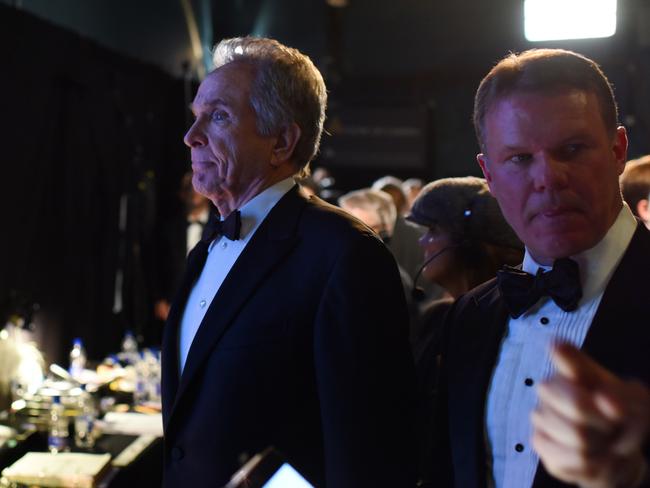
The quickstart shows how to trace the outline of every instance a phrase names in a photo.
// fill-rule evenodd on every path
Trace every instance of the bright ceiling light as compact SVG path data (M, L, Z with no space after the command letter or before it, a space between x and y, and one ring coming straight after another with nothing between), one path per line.
M616 33L616 20L617 0L524 0L524 12L525 34L526 39L530 41L538 41L572 39L596 38L609 37Z

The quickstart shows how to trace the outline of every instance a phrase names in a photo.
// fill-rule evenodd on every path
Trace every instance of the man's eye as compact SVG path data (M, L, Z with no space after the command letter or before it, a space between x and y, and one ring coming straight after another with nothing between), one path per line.
M220 122L225 120L228 118L228 114L226 112L222 111L214 111L211 116L212 121Z
M508 160L515 163L519 164L528 162L530 161L532 157L530 154L522 153L520 154L516 154L509 157Z
M575 154L582 150L584 147L584 145L580 143L576 143L572 144L568 144L565 148L565 152L568 154Z

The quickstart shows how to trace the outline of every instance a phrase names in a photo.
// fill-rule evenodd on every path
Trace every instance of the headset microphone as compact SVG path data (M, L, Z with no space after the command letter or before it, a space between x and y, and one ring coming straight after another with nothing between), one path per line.
M446 246L424 261L415 276L413 286L411 293L412 299L419 302L425 299L425 293L423 289L417 287L417 283L424 269L436 258L445 252L452 249L465 245L465 242Z

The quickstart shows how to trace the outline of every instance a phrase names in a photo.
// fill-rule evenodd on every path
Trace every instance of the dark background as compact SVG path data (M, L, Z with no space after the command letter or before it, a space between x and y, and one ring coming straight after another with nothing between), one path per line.
M186 108L212 45L223 37L250 34L274 37L309 54L325 76L330 93L327 130L317 165L330 168L344 191L367 185L382 174L430 179L479 173L473 158L477 150L471 125L472 96L482 76L504 53L535 47L562 47L584 53L601 64L615 86L623 122L630 130L630 158L650 152L650 3L646 0L618 0L618 33L609 39L530 43L523 36L523 0L349 0L346 7L334 8L324 0L187 0L184 8L181 0L0 0L0 142L1 173L0 296L1 320L13 313L29 317L50 360L64 361L72 337L83 336L92 359L118 349L124 330L133 329L147 342L156 343L159 331L150 314L149 257L156 241L153 230L156 222L178 211L176 191L180 175L190 167L181 138L189 120ZM194 25L197 33L193 52L190 31ZM205 49L203 58L195 52L198 45Z

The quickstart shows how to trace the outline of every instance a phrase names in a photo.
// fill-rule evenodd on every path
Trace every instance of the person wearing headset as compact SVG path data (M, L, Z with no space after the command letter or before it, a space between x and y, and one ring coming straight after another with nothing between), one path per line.
M448 297L432 301L423 308L412 342L416 359L420 400L418 424L420 428L419 449L419 469L420 481L425 483L432 478L427 471L430 467L430 454L432 450L432 423L434 418L438 385L438 369L443 322L455 299L479 284L493 277L498 269L505 264L514 265L520 263L523 256L523 245L503 217L496 201L489 191L485 179L475 177L458 177L441 179L427 184L414 202L407 219L429 228L419 241L424 255L424 261L417 276L439 285L447 291ZM413 294L416 298L420 289L413 288Z
M484 179L469 176L441 179L427 184L414 202L407 219L429 229L419 240L424 256L424 261L416 278L423 277L428 281L438 284L448 293L448 297L432 301L423 310L414 344L417 353L432 340L445 313L456 298L478 285L492 278L503 264L515 265L520 263L523 256L523 245L503 217L497 202L491 194ZM414 295L418 295L418 289L414 289Z

